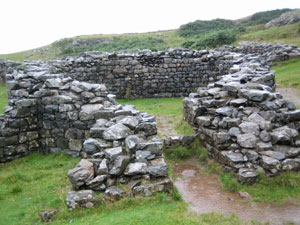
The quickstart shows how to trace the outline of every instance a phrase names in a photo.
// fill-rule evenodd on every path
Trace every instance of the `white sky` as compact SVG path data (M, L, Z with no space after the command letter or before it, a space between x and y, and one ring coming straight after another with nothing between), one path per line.
M142 32L173 29L178 28L180 25L197 20L207 20L217 18L236 19L250 15L256 12L282 8L300 8L300 0L187 0L80 0L0 0L0 19L1 23L0 28L0 54L9 53L40 47L51 43L62 38L86 34L101 34Z

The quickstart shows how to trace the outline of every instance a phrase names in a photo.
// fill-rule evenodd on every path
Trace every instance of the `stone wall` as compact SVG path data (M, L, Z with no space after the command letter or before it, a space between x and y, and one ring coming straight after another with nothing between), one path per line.
M69 193L67 202L70 209L76 208L78 204L77 190L85 193L85 189L105 192L106 200L115 200L114 192L118 191L121 197L128 194L147 196L157 192L166 192L171 193L173 189L172 182L168 177L168 167L165 162L162 152L164 142L156 136L157 132L155 117L136 110L134 106L118 104L115 100L115 95L109 94L104 84L94 84L78 81L60 74L50 74L47 64L28 63L21 70L15 70L13 74L6 75L6 82L9 99L9 106L5 108L5 114L1 115L0 152L0 162L5 162L36 152L47 153L64 152L75 157L79 156L83 158L74 169L70 170L68 174L74 190ZM115 185L121 184L129 186L130 191L126 192Z
M68 57L62 60L55 60L50 62L52 72L66 74L77 80L95 83L104 83L107 87L109 92L117 95L117 98L131 97L140 98L167 97L179 97L186 96L198 87L217 80L220 75L226 73L231 65L231 61L228 61L220 52L208 51L193 51L180 49L155 52L144 51L133 53L121 53L101 54L97 52L84 53L76 57Z
M20 63L19 63L7 60L1 60L0 58L0 82L5 82L5 76L9 70L9 68L14 68L22 64Z
M247 54L253 54L257 56L259 56L261 62L264 61L270 64L275 61L282 61L295 58L300 58L300 49L295 45L290 45L282 43L260 43L246 42L242 42L237 46L224 46L217 49L216 50L220 51L224 51L240 53Z
M300 143L298 140L298 132L300 129L300 110L296 110L295 105L291 102L282 98L280 94L275 91L275 71L270 71L266 60L258 55L235 53L231 52L231 57L235 58L235 62L231 69L229 74L224 75L219 81L210 84L205 87L199 87L196 93L191 93L188 97L183 100L184 110L184 118L198 130L199 136L212 157L224 164L226 168L239 173L239 181L243 183L250 183L255 182L258 176L257 169L271 176L278 174L282 171L289 170L300 171Z

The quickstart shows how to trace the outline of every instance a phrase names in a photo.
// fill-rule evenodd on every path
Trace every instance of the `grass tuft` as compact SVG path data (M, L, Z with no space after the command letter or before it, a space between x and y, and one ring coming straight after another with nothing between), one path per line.
M13 187L12 186L11 193L13 194L17 194L21 192L22 192L22 187L21 187L17 185Z
M207 154L208 156L207 150L203 149L199 140L200 139L195 139L195 141L189 147L179 146L166 147L164 150L164 152L166 156L167 159L172 160L181 160L189 158L194 157L198 158L200 162L205 162L207 159Z
M177 133L181 135L185 135L190 136L194 134L194 130L192 126L190 125L185 121L181 118L176 124L175 122L174 128Z
M241 186L242 187L234 177L232 173L222 173L221 175L220 173L220 178L222 185L222 187L226 190L230 191L231 192L236 192L241 190Z

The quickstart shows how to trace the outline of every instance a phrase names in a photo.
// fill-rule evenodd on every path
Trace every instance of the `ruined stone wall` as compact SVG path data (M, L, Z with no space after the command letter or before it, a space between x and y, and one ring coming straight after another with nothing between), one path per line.
M121 53L101 54L97 52L84 53L76 57L68 57L62 60L55 60L50 62L51 66L51 70L55 73L62 73L80 81L84 81L94 83L102 83L106 85L110 93L116 94L118 98L130 97L141 98L166 97L179 97L186 96L198 87L217 80L220 75L228 72L228 68L231 67L232 62L227 60L220 52L209 51L205 50L201 51L193 51L180 49L155 52L147 51L143 51L135 53Z
M15 68L17 66L21 65L21 63L14 62L9 60L1 60L0 58L0 82L5 82L5 76L9 70L9 68Z
M47 153L64 152L75 157L79 156L83 158L74 169L70 170L68 175L74 191L69 192L67 202L69 209L77 208L80 200L76 191L83 190L79 193L86 193L86 189L93 194L91 190L104 192L107 201L118 199L126 195L138 195L147 196L157 192L166 192L171 193L173 189L172 182L168 177L168 167L164 160L162 152L164 142L156 136L157 132L155 117L139 111L133 106L124 106L117 103L114 95L108 93L105 85L80 82L62 74L50 74L47 64L27 63L23 69L17 70L12 74L5 75L9 99L9 106L5 108L5 113L0 118L0 162L5 162L36 152ZM120 183L129 187L128 193L117 187Z
M215 50L222 51L226 51L247 54L253 54L259 57L261 61L265 61L269 63L271 63L275 61L282 61L295 58L300 58L300 52L299 48L295 45L290 45L282 43L260 43L246 42L242 42L237 46L223 46Z
M183 100L184 110L184 118L193 126L197 129L200 138L209 152L210 156L216 159L223 164L226 168L239 173L239 181L243 183L254 183L258 176L256 171L260 170L270 176L278 174L282 171L289 170L300 171L300 143L298 140L298 133L300 130L300 110L296 110L295 105L291 102L282 98L280 94L275 91L275 72L269 70L269 67L265 60L258 55L235 53L230 53L235 60L229 74L225 74L219 81L198 89L196 93L191 93L188 97Z

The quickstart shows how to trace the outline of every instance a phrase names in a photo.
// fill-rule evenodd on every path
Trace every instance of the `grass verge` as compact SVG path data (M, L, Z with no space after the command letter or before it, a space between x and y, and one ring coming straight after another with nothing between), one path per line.
M243 191L248 192L252 196L254 201L261 202L266 202L280 204L287 202L292 202L296 204L300 204L300 173L287 172L281 175L274 177L266 177L262 175L259 178L259 182L251 186L243 185L239 184L234 176L230 173L226 173L222 172L220 175L220 179L222 184L222 187L227 190L232 192Z
M54 209L58 211L50 224L78 224L83 225L104 224L102 225L110 224L114 225L121 224L140 224L151 225L162 224L166 225L181 224L189 225L200 224L226 224L230 225L241 224L245 224L236 216L225 217L224 215L215 213L204 214L199 216L187 212L185 203L181 201L181 196L177 191L172 197L165 194L157 194L156 196L145 198L126 198L118 202L111 204L106 204L103 202L97 207L90 209L79 209L71 212L67 210L65 200L67 192L70 188L70 184L67 177L67 173L68 169L73 168L79 159L72 158L68 156L60 154L52 154L44 156L36 154L4 164L0 164L0 225L12 224L16 225L31 224L44 224L39 217L39 211L46 209Z
M281 62L278 62L271 68L276 71L276 83L278 86L279 87L291 87L296 88L300 90L300 59L294 59L290 60Z
M117 101L121 104L126 104L135 105L137 109L143 112L146 112L150 114L157 115L168 115L175 116L182 115L183 106L182 105L182 98L149 98L147 99L135 99L131 100L123 99Z

